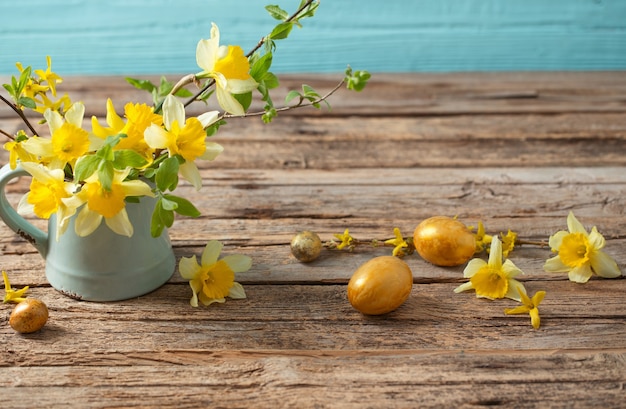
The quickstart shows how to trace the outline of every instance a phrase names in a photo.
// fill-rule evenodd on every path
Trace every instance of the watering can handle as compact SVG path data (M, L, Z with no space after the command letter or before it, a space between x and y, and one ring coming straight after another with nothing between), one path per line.
M0 217L9 228L22 237L31 243L45 259L48 247L48 234L33 225L16 212L8 201L6 196L5 187L11 180L21 176L29 176L31 175L18 164L15 169L11 169L9 164L5 164L0 170Z

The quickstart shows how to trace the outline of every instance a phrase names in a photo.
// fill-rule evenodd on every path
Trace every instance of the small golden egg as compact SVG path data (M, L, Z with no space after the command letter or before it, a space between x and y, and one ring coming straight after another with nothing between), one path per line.
M347 296L352 306L363 314L372 315L380 315L393 311L403 304L409 296L412 290L413 278L412 272L406 262L394 256L378 256L361 265L355 272L348 283Z
M10 326L16 331L20 333L30 333L38 331L46 324L48 317L48 309L44 302L32 298L28 298L16 305L10 315L9 322Z
M291 251L295 258L302 262L310 262L318 258L322 249L322 243L319 237L316 233L309 231L303 231L294 236L291 242Z
M434 216L423 221L416 227L413 237L415 247L421 257L433 264L440 266L457 266L465 263L474 255L476 248L475 236L464 224L457 220L446 216Z

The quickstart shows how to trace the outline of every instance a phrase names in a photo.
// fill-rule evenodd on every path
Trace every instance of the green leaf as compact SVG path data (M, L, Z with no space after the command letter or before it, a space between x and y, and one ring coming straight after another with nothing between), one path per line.
M289 16L288 12L284 10L280 7L277 5L267 5L265 8L273 18L279 20L284 21L289 18Z
M173 211L177 209L178 208L178 204L174 201L172 200L168 200L165 196L160 199L160 200L162 208L167 211Z
M233 96L242 106L245 112L246 111L247 111L251 104L252 100L252 92L247 92L249 93L239 94L233 94Z
M128 77L124 79L130 84L136 88L142 90L144 90L150 92L157 88L151 81L147 80L141 80Z
M293 91L289 91L285 98L285 103L287 104L292 100L297 97L299 98L298 106L301 103L304 97L303 96L301 93L295 90L291 90Z
M34 100L32 98L26 97L21 97L17 100L17 104L25 107L30 109L34 109L36 108L36 104Z
M194 95L192 92L185 88L181 88L175 92L174 95L179 97L184 98L190 97Z
M370 73L367 71L357 71L353 72L349 65L345 72L346 76L344 80L345 80L347 89L359 92L363 90L371 77Z
M114 170L113 163L109 161L100 160L97 170L98 178L102 187L107 191L111 191L114 174Z
M277 88L280 84L279 85L279 80L277 76L270 72L266 72L262 79L262 80L265 85L268 89L272 89Z
M15 98L15 95L13 87L11 84L3 84L3 86L12 97Z
M84 181L96 172L98 169L102 160L102 159L95 155L90 155L86 156L82 156L76 163L74 171L74 177L76 181Z
M201 214L199 210L188 200L174 195L164 195L164 198L177 204L177 206L175 209L176 213L184 216L195 217L199 217Z
M291 22L285 22L276 26L272 31L269 36L272 40L277 40L286 39L289 35L293 27L293 23Z
M31 70L32 70L30 66L28 66L21 73L19 81L15 87L16 96L20 95L27 84L31 77Z
M114 152L114 165L116 169L124 169L127 167L135 168L139 168L145 166L148 162L145 158L133 150L127 149L122 149Z
M261 82L265 74L267 73L271 66L273 57L272 53L265 53L262 57L255 61L250 70L250 74L257 82Z
M227 122L223 119L221 119L208 126L205 131L206 131L207 137L210 137L216 134L219 129L219 127L226 124Z
M170 157L163 161L159 167L156 172L155 180L157 187L160 191L164 192L168 190L175 190L178 183L179 160L175 157Z

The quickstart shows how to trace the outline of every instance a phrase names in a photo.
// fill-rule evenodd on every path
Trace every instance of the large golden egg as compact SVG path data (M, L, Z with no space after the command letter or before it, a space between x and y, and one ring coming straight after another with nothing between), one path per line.
M372 315L380 315L393 311L405 302L411 292L413 280L412 272L407 264L396 256L380 256L370 260L359 267L352 276L348 284L347 295L352 306L363 314Z
M423 221L416 227L413 237L415 247L420 256L431 263L440 266L457 266L465 263L472 257L476 249L476 242L474 234L462 223L455 219L444 216L434 216Z

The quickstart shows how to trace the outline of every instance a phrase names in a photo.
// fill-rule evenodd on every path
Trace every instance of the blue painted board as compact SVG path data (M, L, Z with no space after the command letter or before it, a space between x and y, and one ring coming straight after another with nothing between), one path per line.
M288 40L280 43L274 64L274 72L342 72L347 64L374 72L508 71L517 70L626 70L626 0L387 0L383 2L371 0L323 0L315 19L303 21L305 28L294 31ZM198 39L208 37L212 20L220 26L224 43L241 45L247 51L274 26L274 21L264 10L265 4L276 3L288 10L295 10L300 0L21 0L0 0L0 76L13 73L15 61L39 67L45 65L45 55L52 55L54 69L61 74L159 74L196 72L195 49Z

